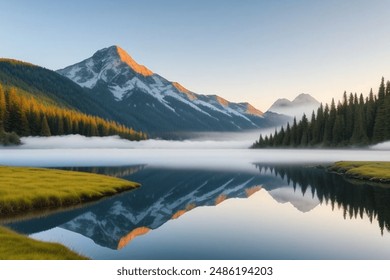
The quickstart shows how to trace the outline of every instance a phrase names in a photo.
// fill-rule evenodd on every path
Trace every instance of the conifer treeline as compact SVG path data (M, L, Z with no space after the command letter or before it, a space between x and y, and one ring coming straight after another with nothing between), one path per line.
M325 107L321 104L316 113L313 112L310 120L304 115L298 123L295 118L292 125L288 124L269 136L262 136L253 144L253 148L280 147L326 147L359 146L379 143L390 139L390 82L385 83L383 77L377 95L374 95L371 89L368 97L364 98L361 93L359 97L356 93L348 96L344 91L343 101L337 103L337 107L333 99L330 106L326 103Z
M140 140L146 138L146 134L134 130L112 121L108 121L98 117L85 114L53 105L44 104L32 97L24 95L19 89L13 87L9 88L5 88L0 83L0 134L5 135L13 132L20 136L46 136L57 135L78 134L86 136L101 136L118 135L123 138L130 140Z

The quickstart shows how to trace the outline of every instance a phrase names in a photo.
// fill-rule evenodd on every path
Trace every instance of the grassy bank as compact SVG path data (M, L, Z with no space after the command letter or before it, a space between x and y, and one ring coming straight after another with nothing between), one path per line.
M0 260L82 260L86 258L75 253L66 248L66 247L59 244L37 241L22 235L16 233L10 230L0 227Z
M331 171L344 174L349 177L357 179L366 180L383 183L390 183L390 162L375 162L345 161L337 162L328 168Z
M95 174L51 169L37 168L11 167L0 166L0 217L5 217L27 213L31 211L52 209L75 205L85 202L91 201L140 186L136 183L121 179Z

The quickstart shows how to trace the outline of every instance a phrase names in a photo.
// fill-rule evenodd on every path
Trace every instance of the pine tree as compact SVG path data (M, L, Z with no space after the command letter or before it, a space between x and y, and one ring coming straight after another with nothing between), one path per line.
M344 113L345 127L344 125L345 130L344 135L344 140L347 144L352 136L354 124L354 98L352 93L350 93L347 106Z
M388 96L390 96L390 81L387 81L386 86L385 94L386 98Z
M277 141L276 145L279 146L283 145L283 141L285 136L285 132L283 126L277 134Z
M325 125L324 110L322 102L321 104L317 111L317 120L313 125L313 131L314 129L313 136L313 140L312 142L314 146L323 142L324 132Z
M18 125L20 121L21 117L21 111L17 102L17 97L16 92L14 88L12 88L8 90L7 95L7 103L8 119L7 124L6 131L10 132L18 130Z
M63 119L61 115L58 116L57 125L57 131L56 135L64 135L64 123Z
M368 138L366 132L364 120L365 120L363 105L356 107L355 113L354 122L353 134L350 143L356 145L364 145L368 144Z
M41 128L41 124L42 122L40 114L36 111L32 110L30 110L27 115L27 117L30 129L30 134L33 136L39 136L40 134Z
M2 86L0 84L0 132L5 130L5 124L7 112L6 103L5 93Z
M51 132L49 126L46 116L43 116L42 119L41 127L41 131L40 135L43 136L51 136Z
M298 141L297 128L297 122L295 117L294 116L293 123L293 124L291 128L291 133L290 146L293 146L294 147L298 145Z
M373 134L375 117L376 113L375 112L375 104L374 97L372 89L371 88L369 95L369 97L366 103L366 122L365 120L366 126L367 136L370 140L372 138Z
M384 77L383 76L381 82L378 92L378 102L380 107L384 102L385 97L386 93L385 85L384 81Z
M330 145L332 141L332 132L334 124L333 120L330 116L330 112L328 104L326 104L324 112L324 124L325 122L324 131L324 135L323 140L322 142L324 146L330 146Z
M286 147L286 146L290 146L291 144L291 133L290 124L288 123L286 127L286 129L282 144L282 145Z
M20 121L18 127L18 128L15 132L20 136L28 136L30 135L30 131L29 124L26 113L22 110L20 113Z
M384 106L380 106L377 111L376 117L375 118L375 122L373 134L373 138L372 139L373 143L377 143L381 142L385 140L385 131L386 121L385 108Z
M70 116L66 116L65 118L64 116L64 122L63 120L64 128L64 134L72 134L73 132L71 117Z
M343 116L341 115L337 115L336 118L332 133L333 137L332 142L332 146L337 146L342 144L344 140L344 134L343 130L344 124Z
M301 134L300 141L299 145L305 147L308 145L309 141L309 124L307 118L305 114L304 113L300 122L301 131L300 136Z
M311 119L309 125L309 145L313 145L315 140L315 128L316 116L314 110L312 113Z
M387 95L385 99L384 105L385 115L385 125L384 138L385 140L389 140L390 138L390 95Z

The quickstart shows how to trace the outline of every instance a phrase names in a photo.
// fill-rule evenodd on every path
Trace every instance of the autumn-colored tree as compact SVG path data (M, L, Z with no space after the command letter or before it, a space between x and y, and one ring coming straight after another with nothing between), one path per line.
M123 138L130 140L140 140L148 138L145 133L135 131L131 128L125 126L113 121L108 121L98 117L85 114L71 109L59 107L50 103L42 102L35 98L26 94L17 88L13 87L7 87L0 85L0 131L9 132L14 132L21 136L38 135L45 136L71 134L80 134L86 136L99 136L118 135Z

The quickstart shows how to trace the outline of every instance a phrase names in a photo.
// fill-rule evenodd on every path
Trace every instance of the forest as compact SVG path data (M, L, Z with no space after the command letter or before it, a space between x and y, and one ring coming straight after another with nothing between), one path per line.
M310 120L305 114L299 122L294 117L293 124L288 124L270 135L260 135L259 139L253 144L252 148L267 148L274 147L278 148L289 147L334 147L357 146L365 146L379 143L385 141L390 140L390 82L385 83L384 77L382 78L377 95L373 94L372 88L366 99L362 94L359 95L350 93L349 96L344 91L343 99L336 104L333 98L330 105L320 106L317 111L312 113Z
M61 107L38 99L15 87L8 87L0 84L0 143L5 145L20 144L19 137L26 136L48 136L74 134L78 134L86 136L103 136L118 135L122 138L130 140L140 140L148 138L144 132L138 132L121 124L98 117L79 112L75 110Z

